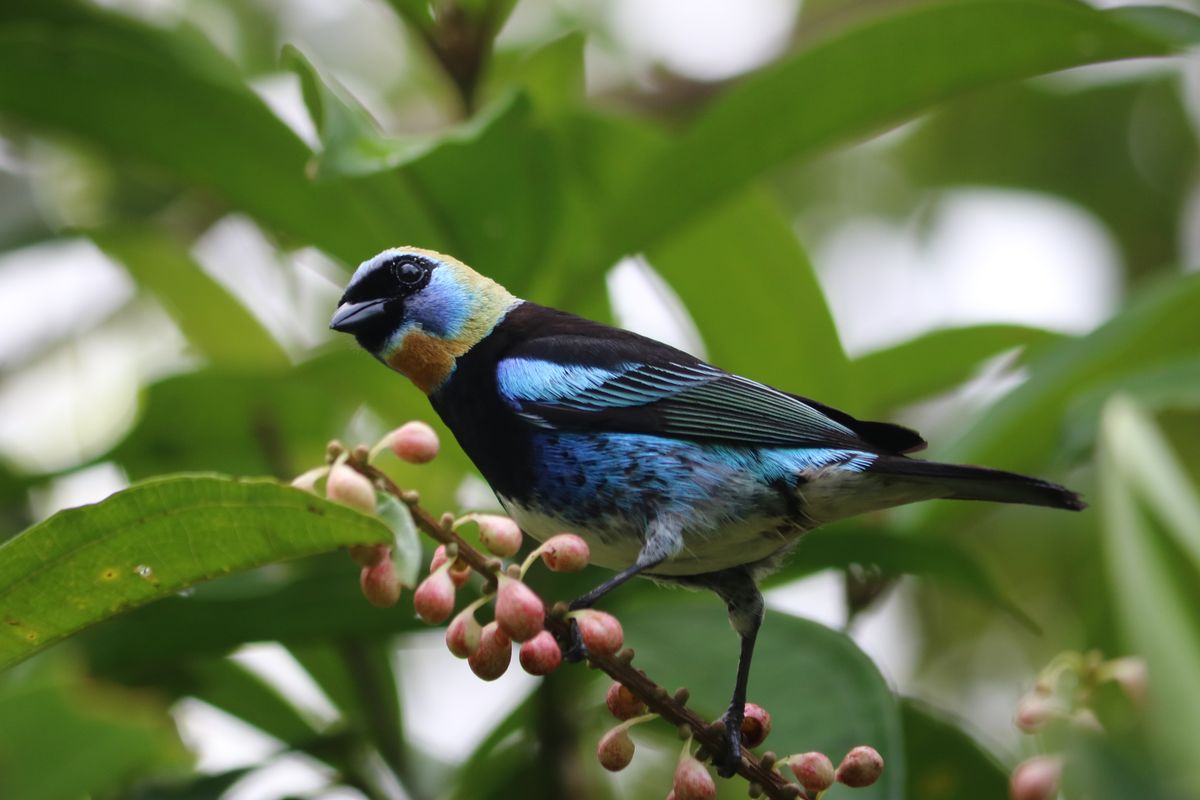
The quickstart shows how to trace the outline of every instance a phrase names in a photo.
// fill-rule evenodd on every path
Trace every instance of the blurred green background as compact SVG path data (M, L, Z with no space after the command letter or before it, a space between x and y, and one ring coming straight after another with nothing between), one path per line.
M1066 753L1066 797L1200 797L1200 500L1200 212L1195 4L1171 8L1057 0L450 1L396 0L0 0L0 539L151 476L200 471L286 479L320 462L328 439L369 442L408 418L437 422L420 393L325 327L351 268L384 247L411 243L452 253L525 297L652 334L741 373L855 413L919 426L935 458L1032 472L1081 490L1093 505L1083 514L936 502L847 522L812 535L773 583L749 693L776 717L768 747L781 754L873 744L889 764L877 786L828 798L1005 798L1011 767L1034 753ZM670 731L644 727L633 768L613 777L591 755L606 726L602 679L582 668L482 685L412 618L408 595L389 612L365 604L350 559L333 552L212 581L121 615L0 674L0 798L61 798L664 797L678 745ZM717 599L642 584L611 598L642 667L664 686L688 685L696 708L717 715L731 685L737 645ZM1056 654L1091 650L1146 659L1151 697L1144 706L1072 672L1059 687L1101 727L1059 724L1027 737L1012 725L1017 701ZM434 465L388 469L435 511L490 507L490 495L449 439ZM547 597L573 597L603 574L534 579ZM85 536L99 513L82 512L25 537ZM29 571L0 548L0 619L13 590ZM745 796L745 783L729 781L721 796Z

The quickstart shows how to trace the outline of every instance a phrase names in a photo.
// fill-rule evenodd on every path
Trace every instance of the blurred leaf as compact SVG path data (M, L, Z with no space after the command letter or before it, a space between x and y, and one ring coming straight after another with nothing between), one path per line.
M122 800L220 800L231 787L258 767L246 767L219 773L198 775L189 780L171 783L163 782L155 782L144 784L122 795Z
M698 218L649 251L648 259L678 294L706 338L711 361L725 368L834 405L847 401L848 365L819 282L789 223L769 196L758 191L747 193Z
M1170 409L1200 409L1200 358L1187 356L1142 370L1131 372L1087 392L1073 402L1067 415L1065 437L1072 452L1083 453L1090 449L1100 432L1099 422L1105 405L1112 396L1120 394L1135 400L1140 407L1156 413Z
M620 235L618 251L636 251L774 164L874 133L952 96L987 85L1101 61L1170 54L1174 40L1124 23L1120 17L1079 4L1048 0L982 0L905 8L889 18L873 21L815 44L723 93L628 191L615 231Z
M392 138L382 133L377 122L347 89L334 81L322 79L310 61L294 46L286 45L282 53L282 64L298 76L306 106L322 141L322 148L315 160L315 179L327 179L332 177L366 175L413 159L428 150L436 141L431 137Z
M1018 325L990 324L933 331L902 343L854 359L849 366L858 404L855 412L862 415L892 410L948 390L970 378L980 367L983 361L1015 348L1022 348L1021 359L1025 359L1065 337L1042 329Z
M191 185L210 189L264 223L315 244L352 264L402 238L429 242L436 237L416 205L381 202L391 196L368 196L344 183L313 184L305 175L311 152L242 81L233 66L200 35L191 29L164 30L72 0L11 0L0 5L0 112L30 124L75 134L117 156L155 165ZM397 206L410 212L403 216L392 213Z
M1113 8L1113 13L1131 27L1143 29L1148 33L1182 47L1194 46L1200 42L1200 18L1182 9L1168 6L1125 6Z
M397 677L393 668L394 645L390 639L375 637L355 639L339 635L335 643L323 641L292 644L289 649L338 709L347 728L371 742L396 775L407 782L411 779L411 761L405 744Z
M63 511L0 546L0 589L4 625L0 627L0 668L6 667L80 629L131 608L165 597L196 583L277 560L321 552L352 544L390 542L390 533L374 519L299 490L266 481L246 481L199 475L163 478L134 486L96 504Z
M105 228L88 232L94 242L110 256L123 264L137 283L156 297L163 305L191 344L211 363L241 369L284 366L289 363L281 347L254 316L196 263L185 248L168 236L147 228Z
M908 780L906 798L925 800L1006 800L1008 796L1008 774L999 762L976 742L957 724L949 721L933 710L914 700L906 698L901 703Z
M170 771L186 764L186 753L166 709L151 695L128 691L75 674L60 661L42 661L37 671L8 674L0 684L0 796L17 800L48 800L100 796L148 773Z
M776 586L829 568L844 569L855 564L878 566L886 576L913 575L929 579L939 586L953 589L1007 613L1030 630L1039 631L1039 626L1022 609L1009 599L985 568L966 551L950 542L884 533L855 522L843 522L808 532L781 570L770 577L766 585Z
M402 585L409 588L416 587L422 564L422 548L420 538L408 506L388 494L377 493L378 515L387 524L393 535L391 556L399 579Z
M936 459L959 463L973 463L1020 471L1035 471L1046 466L1058 442L1064 414L1073 398L1131 371L1140 371L1195 352L1200 345L1200 326L1195 324L1195 310L1200 304L1200 274L1186 274L1163 281L1132 298L1117 316L1086 336L1060 343L1031 364L1029 379L990 408L962 439L947 449L937 449ZM948 530L987 507L979 503L927 503L905 509L898 517L912 530Z
M580 32L572 32L553 40L532 52L522 49L499 53L494 56L488 72L483 90L485 97L498 97L518 86L528 96L539 113L546 116L557 114L578 104L584 96L584 46L587 38Z
M827 753L836 764L851 747L866 743L878 749L887 766L879 782L865 789L850 790L840 784L823 796L831 800L902 798L906 772L900 712L888 686L871 661L846 636L816 623L768 611L758 638L749 684L749 699L772 712L773 730L767 747L779 754L817 750ZM710 594L669 595L660 592L648 602L622 604L620 614L627 644L637 650L635 665L666 687L686 686L690 691L689 706L713 720L725 710L732 690L739 647L737 637L729 628L723 603Z
M319 732L312 720L308 719L288 700L259 676L236 662L225 658L197 659L184 667L180 676L171 682L178 693L194 697L220 709L292 747L301 747L318 736Z
M405 169L405 176L417 187L427 205L436 210L444 229L449 251L519 295L530 284L547 253L561 219L562 179L557 151L548 133L540 127L528 97L516 92L493 103L472 122L439 142L438 146Z
M1099 454L1103 510L1102 527L1105 556L1119 623L1125 639L1148 662L1151 723L1162 772L1193 792L1200 791L1200 765L1194 757L1194 743L1200 739L1200 696L1195 691L1195 676L1200 673L1200 616L1197 612L1200 581L1200 496L1154 425L1128 398L1116 397L1106 406L1102 422L1103 432Z
M1197 142L1179 76L1155 74L1139 79L1067 89L1057 83L1037 82L995 87L959 98L930 116L896 147L895 165L921 187L1007 187L1054 194L1076 203L1100 219L1118 244L1128 272L1137 278L1156 272L1175 261L1193 185L1190 178L1200 160Z

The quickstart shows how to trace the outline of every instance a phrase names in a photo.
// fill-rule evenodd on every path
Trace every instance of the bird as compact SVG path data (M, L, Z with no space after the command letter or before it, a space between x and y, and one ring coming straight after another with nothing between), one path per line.
M662 342L524 300L452 256L407 245L386 250L358 265L337 306L329 327L354 336L361 348L420 388L511 517L535 540L572 530L589 544L592 562L616 574L570 604L572 610L588 608L634 576L713 591L723 600L741 644L733 695L723 718L726 747L715 757L720 775L731 776L741 759L741 730L754 644L765 613L758 582L778 566L809 530L842 518L918 501L941 498L993 501L1081 511L1085 505L1077 493L1040 479L983 467L937 463L909 456L927 445L918 433L900 425L862 420L821 403L724 370Z

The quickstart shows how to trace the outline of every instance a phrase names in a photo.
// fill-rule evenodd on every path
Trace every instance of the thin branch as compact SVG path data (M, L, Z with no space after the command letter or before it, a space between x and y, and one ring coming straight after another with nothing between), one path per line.
M719 722L710 723L686 707L687 693L683 688L673 695L631 664L635 653L628 648L613 657L587 653L587 662L621 684L669 723L688 732L709 754L720 753L725 743L724 726ZM381 471L359 459L351 458L349 463L373 481L382 489L407 505L418 528L438 542L457 545L459 558L490 582L495 581L496 574L502 567L501 561L478 551L422 506L417 492L403 490ZM763 796L776 800L812 800L799 785L788 781L773 768L776 759L772 753L766 753L761 759L744 749L741 762L736 771L751 783L751 796ZM571 633L565 604L557 602L547 615L544 626L561 641Z

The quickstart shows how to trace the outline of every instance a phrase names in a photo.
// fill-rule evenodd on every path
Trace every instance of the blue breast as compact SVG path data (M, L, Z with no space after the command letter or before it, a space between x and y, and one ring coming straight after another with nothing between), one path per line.
M617 433L535 433L533 443L534 503L541 511L582 526L616 515L624 517L636 528L663 511L690 517L703 512L714 527L758 517L785 517L796 512L796 488L805 481L804 473L825 467L855 471L864 470L874 458L873 454L841 449L784 449L740 448L639 434Z

